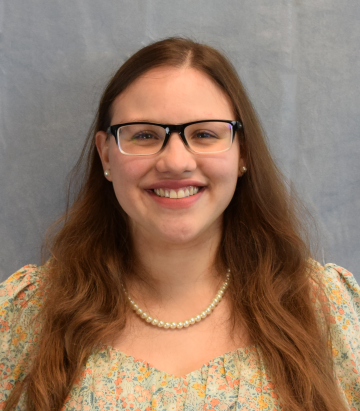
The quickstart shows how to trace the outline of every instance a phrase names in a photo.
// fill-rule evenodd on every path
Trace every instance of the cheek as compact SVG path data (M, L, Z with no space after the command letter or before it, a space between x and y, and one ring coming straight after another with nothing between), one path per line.
M135 158L115 155L112 158L110 155L110 163L113 186L118 201L125 211L136 198L138 185L141 180L141 178L146 172L144 165Z
M236 151L233 153L228 153L228 155L219 156L203 164L203 169L208 176L215 182L218 184L220 183L224 190L230 190L235 189L238 177L239 169L239 160Z
M125 185L131 181L133 184L143 176L146 172L149 166L147 161L141 158L137 157L128 156L121 154L117 149L110 152L109 157L112 178L114 183L121 182Z

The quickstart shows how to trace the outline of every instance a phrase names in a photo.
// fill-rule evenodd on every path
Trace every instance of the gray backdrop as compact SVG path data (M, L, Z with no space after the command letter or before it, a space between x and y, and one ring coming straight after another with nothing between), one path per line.
M321 262L335 262L353 271L359 281L360 207L360 92L360 0L180 0L108 0L104 1L86 0L0 0L0 206L1 218L0 277L4 279L24 264L40 262L40 245L47 226L64 210L64 180L74 163L91 122L102 87L117 67L136 50L152 41L172 35L186 35L221 49L228 54L238 70L259 114L270 141L271 149L284 172L291 180L318 221L323 236L320 257Z

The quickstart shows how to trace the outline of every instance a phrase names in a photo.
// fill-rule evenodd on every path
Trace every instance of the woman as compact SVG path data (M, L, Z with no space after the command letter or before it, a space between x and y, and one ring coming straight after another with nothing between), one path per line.
M50 243L52 257L43 267L27 266L11 277L1 291L3 353L0 358L2 377L0 404L4 409L51 410L69 409L182 410L216 409L329 410L360 409L359 287L349 272L334 265L322 266L310 259L310 250L301 238L302 218L295 200L289 197L281 177L270 156L256 115L232 66L221 54L212 48L179 38L171 38L143 48L122 66L109 83L100 102L97 118L75 172L84 177L78 196L61 221L60 227Z

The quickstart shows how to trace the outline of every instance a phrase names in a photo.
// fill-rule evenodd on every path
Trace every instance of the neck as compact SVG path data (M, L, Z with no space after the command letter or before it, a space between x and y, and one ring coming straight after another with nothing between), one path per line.
M138 260L143 268L140 272L144 281L136 281L136 277L126 286L140 304L142 299L148 303L157 300L177 302L195 298L203 298L207 300L212 297L225 277L226 269L221 273L217 272L214 264L221 236L219 229L215 235L207 235L186 244L177 244L160 241L155 242L153 238L149 238L145 235L134 235L134 244Z

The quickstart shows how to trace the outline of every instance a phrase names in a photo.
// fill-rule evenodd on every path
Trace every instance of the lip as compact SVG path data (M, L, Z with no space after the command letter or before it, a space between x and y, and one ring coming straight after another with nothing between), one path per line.
M161 197L155 194L152 189L147 189L145 190L149 197L154 201L160 206L169 209L185 209L190 207L194 205L201 197L206 189L201 188L198 193L191 196L186 197L178 199L174 199L166 197ZM182 187L184 186L179 186Z
M145 190L150 190L162 188L165 189L178 189L183 188L189 186L205 187L207 185L197 180L187 180L183 179L185 180L161 180L148 185L149 186L144 187Z

